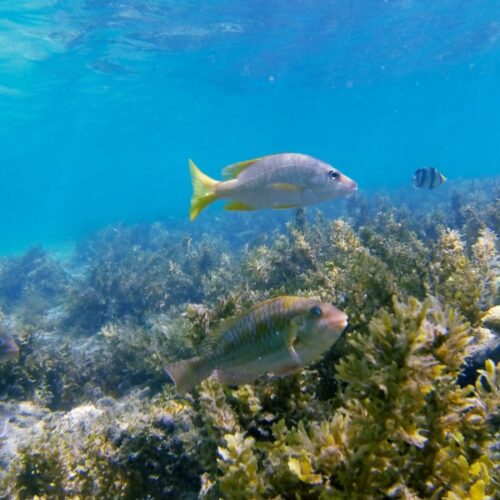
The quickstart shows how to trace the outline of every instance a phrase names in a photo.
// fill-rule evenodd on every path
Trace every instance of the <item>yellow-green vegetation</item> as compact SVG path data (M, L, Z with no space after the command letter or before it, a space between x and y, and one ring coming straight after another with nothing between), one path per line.
M37 424L37 431L27 435L1 482L1 497L26 499L33 498L195 498L200 486L201 469L196 457L193 420L194 412L190 404L171 401L159 396L148 402L138 396L132 396L123 402L104 401L100 404L77 407L63 416L54 415Z
M291 491L303 498L493 498L499 486L498 461L493 450L499 443L500 395L500 366L488 360L478 374L477 384L462 387L456 383L460 368L475 340L476 330L453 308L442 307L436 299L419 300L412 298L403 303L393 299L392 313L382 309L370 320L367 332L354 332L349 339L349 352L336 366L335 373L342 386L333 399L320 400L314 392L316 371L306 370L284 380L267 379L234 389L222 386L214 377L204 380L195 401L177 399L170 390L148 402L133 397L125 404L104 402L96 407L80 407L61 417L48 419L12 462L3 480L3 491L18 498L84 496L98 496L122 498L175 497L194 498L198 493L205 498L288 498Z
M485 186L477 183L461 187L430 209L408 197L406 207L381 196L357 196L345 203L340 214L295 212L281 227L256 214L235 216L189 233L161 224L111 228L95 236L77 250L72 261L56 266L43 253L0 261L0 305L20 349L19 361L0 364L1 397L8 401L30 400L53 411L23 432L22 444L8 461L0 453L2 493L13 498L278 498L448 498L493 498L499 489L500 368L498 361L499 254L498 249L498 182ZM204 380L188 398L177 397L163 370L166 363L198 355L206 335L224 320L259 301L285 293L329 301L349 315L350 327L334 348L318 362L282 379L266 375L252 384L226 388L214 377ZM11 448L11 433L17 430L16 417L2 430ZM47 293L38 301L39 282L28 277L45 276ZM14 300L10 290L26 290ZM30 300L36 313L30 314Z
M215 405L212 415L224 408L224 415L231 414L231 424L218 447L218 470L211 479L230 498L246 498L237 494L249 487L261 496L286 497L292 490L304 498L467 498L483 498L479 493L493 497L498 488L498 463L494 463L491 449L499 439L498 423L500 403L500 367L488 360L475 386L460 387L455 382L467 353L467 346L474 341L474 330L452 309L443 309L436 300L419 301L411 298L407 304L394 303L394 314L382 311L370 321L368 334L354 333L349 343L353 351L337 365L337 376L344 384L326 418L309 417L289 427L282 418L272 426L272 439L257 442L241 431L236 415L230 411L220 393L216 399L206 385L201 388L201 397ZM265 404L256 405L265 413ZM241 468L249 470L245 476Z

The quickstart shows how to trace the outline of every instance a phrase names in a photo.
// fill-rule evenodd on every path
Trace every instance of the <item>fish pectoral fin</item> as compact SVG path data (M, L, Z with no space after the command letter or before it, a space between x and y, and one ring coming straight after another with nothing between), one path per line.
M263 158L257 158L255 159L248 160L230 165L226 167L222 170L222 176L226 179L233 179L237 178L240 173L253 164Z
M224 205L224 209L228 211L250 211L255 210L255 208L249 205L242 202L237 201L233 201Z
M300 357L296 351L293 345L289 345L288 348L290 354L294 362L299 366L302 364Z
M291 359L287 362L286 362L281 366L279 368L273 369L272 374L279 377L286 376L294 372L295 370L303 365L299 355L296 351L292 344L287 347L291 357Z
M290 183L273 183L275 184L271 184L271 188L279 191L290 192L295 192L300 193L304 191L304 188L296 184Z
M300 357L295 349L294 345L297 338L296 330L295 328L291 328L290 332L287 337L287 348L294 363L299 367L302 363Z

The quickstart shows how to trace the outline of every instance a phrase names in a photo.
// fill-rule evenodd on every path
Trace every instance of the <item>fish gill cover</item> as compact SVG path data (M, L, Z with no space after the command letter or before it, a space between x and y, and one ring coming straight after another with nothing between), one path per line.
M0 5L0 251L0 326L5 352L0 352L0 495L13 498L493 498L499 488L500 326L499 267L500 197L498 136L500 28L494 2L334 1L112 1L4 0ZM202 355L231 318L246 318L252 307L285 295L331 303L349 317L349 327L331 349L283 378L264 373L251 384L225 385L214 373L180 397L164 367ZM209 207L193 223L189 222L190 181L187 160L191 157L214 179L225 166L272 153L301 152L323 160L357 182L360 190L347 198L304 209L237 213ZM431 191L413 188L413 172L426 166L438 169L449 180ZM296 351L294 331L285 330L288 347Z

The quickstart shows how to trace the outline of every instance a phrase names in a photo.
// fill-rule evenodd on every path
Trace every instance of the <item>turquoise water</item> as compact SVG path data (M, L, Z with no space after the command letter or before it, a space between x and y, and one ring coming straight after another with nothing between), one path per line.
M314 498L495 498L500 484L500 287L500 11L498 2L478 0L207 0L0 0L0 498L211 499ZM190 223L191 184L188 158L216 180L227 164L281 152L305 153L326 161L357 182L358 192L340 199L292 210L229 212L215 202ZM293 205L287 197L323 193L302 185L292 177L272 181L273 204ZM433 166L449 179L432 190L413 187L414 171ZM327 168L328 186L355 186Z
M178 1L4 0L0 6L0 228L0 252L20 251L32 245L61 246L112 223L163 220L169 217L187 220L191 189L186 160L191 157L206 172L216 178L224 165L269 153L292 151L307 153L324 159L358 181L361 191L410 185L414 169L429 165L439 167L449 179L493 176L499 173L500 107L500 28L498 5L495 1L267 1ZM221 208L212 206L203 216L209 218Z

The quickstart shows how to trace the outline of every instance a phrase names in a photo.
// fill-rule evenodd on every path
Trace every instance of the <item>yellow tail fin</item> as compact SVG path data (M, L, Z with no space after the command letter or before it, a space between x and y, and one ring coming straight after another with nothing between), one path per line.
M189 165L193 188L193 194L191 199L190 216L192 222L206 206L216 200L215 188L218 183L219 182L202 173L192 160L189 160Z

